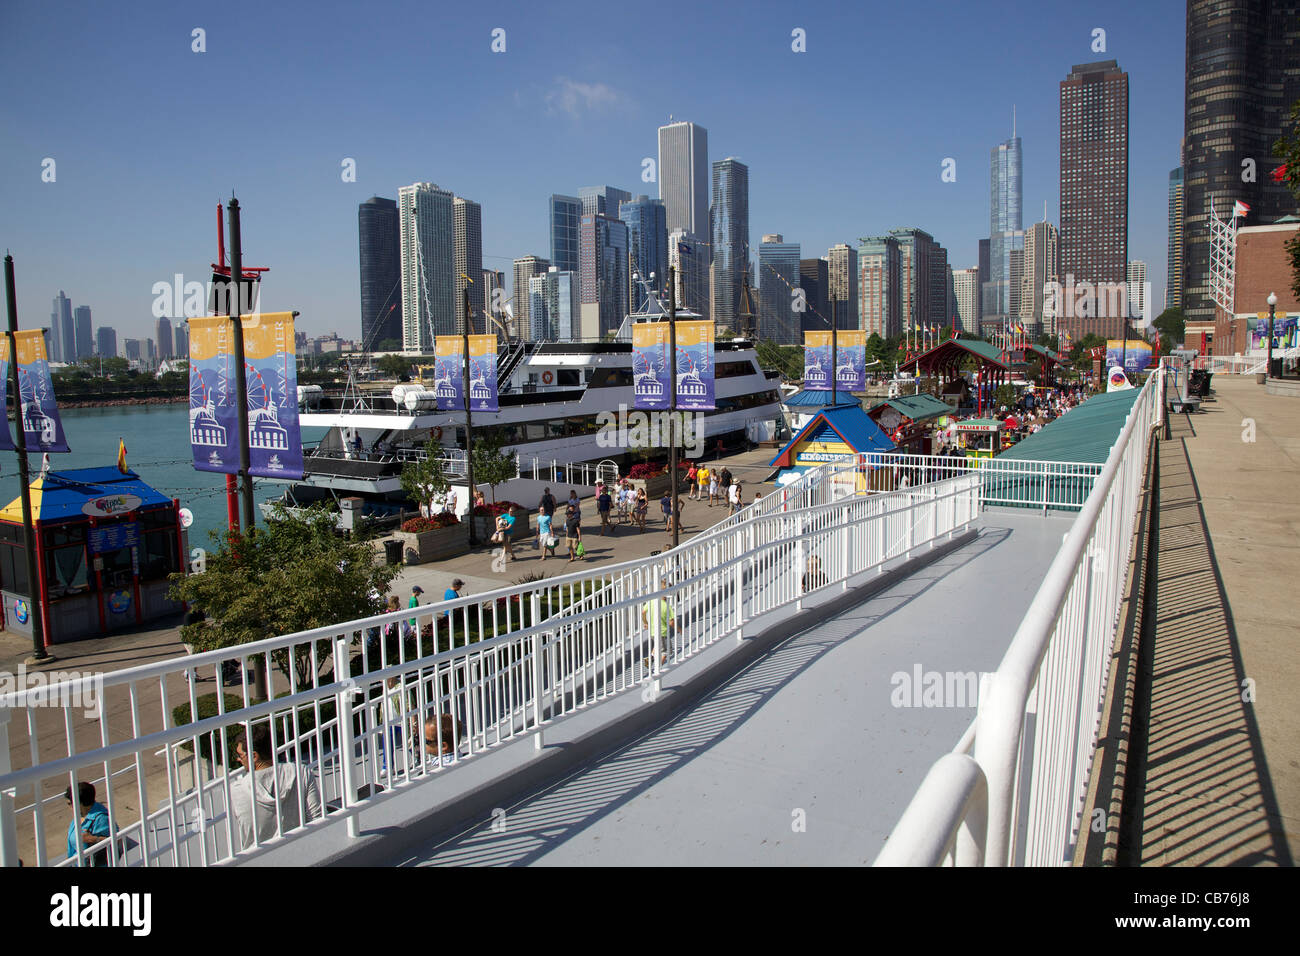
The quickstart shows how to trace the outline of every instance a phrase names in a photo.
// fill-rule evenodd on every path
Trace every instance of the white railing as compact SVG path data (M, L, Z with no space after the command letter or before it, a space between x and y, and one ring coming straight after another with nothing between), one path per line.
M1163 424L1165 373L1162 367L1148 378L1103 469L1045 577L997 671L982 688L976 720L953 752L963 760L949 755L935 765L877 859L876 865L935 865L948 859L959 865L1069 865L1073 855L1095 747L1109 659L1119 615L1152 429Z
M359 835L358 813L388 790L400 790L457 768L485 750L532 734L539 747L547 723L629 689L659 680L661 671L726 638L754 632L827 597L969 527L979 514L979 477L973 473L895 493L862 495L764 515L694 539L662 555L272 639L96 676L55 687L0 695L0 861L74 866L86 862L87 848L78 836L70 859L63 849L70 817L61 793L79 780L93 780L112 821L111 865L176 866L212 864L335 820L347 820L348 834ZM248 809L227 812L244 771L231 772L236 734L269 721L276 762L301 766L302 785L269 812L277 835L242 846L237 817L250 818ZM211 716L176 726L172 705L186 703L194 715L206 689L219 690ZM665 641L654 626L662 597L676 628ZM44 704L89 692L88 717L76 707ZM326 814L313 820L302 787L319 793ZM253 674L265 673L271 700L261 700ZM227 701L221 678L228 667L238 669ZM28 766L10 767L11 741Z
M1205 370L1215 374L1241 374L1245 375L1266 372L1267 354L1264 350L1247 355L1221 356L1198 356L1193 361L1193 367ZM1285 367L1294 367L1300 359L1300 346L1286 349L1273 349L1273 359L1282 359Z

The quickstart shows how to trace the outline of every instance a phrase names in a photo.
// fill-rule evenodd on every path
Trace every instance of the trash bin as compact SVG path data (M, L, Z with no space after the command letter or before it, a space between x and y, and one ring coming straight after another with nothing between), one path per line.
M384 540L385 561L387 565L399 565L402 561L402 555L403 549L402 542L398 539L394 538Z
M1270 366L1270 377L1275 378L1281 378L1283 374L1283 360L1280 356L1272 359Z

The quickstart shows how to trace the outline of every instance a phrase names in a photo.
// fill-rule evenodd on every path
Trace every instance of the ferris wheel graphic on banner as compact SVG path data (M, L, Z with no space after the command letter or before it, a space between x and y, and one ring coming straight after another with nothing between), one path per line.
M639 398L652 399L662 399L665 394L665 381L667 374L666 343L660 342L657 348L636 350L633 360L634 394Z
M44 412L43 406L49 398L45 391L45 376L39 373L34 376L23 365L18 365L22 428L29 436L38 436L37 441L43 446L50 446L56 441L57 430L55 420Z
M245 363L250 448L271 451L287 451L289 447L288 432L280 425L276 404L276 391L264 377L263 372L251 364Z

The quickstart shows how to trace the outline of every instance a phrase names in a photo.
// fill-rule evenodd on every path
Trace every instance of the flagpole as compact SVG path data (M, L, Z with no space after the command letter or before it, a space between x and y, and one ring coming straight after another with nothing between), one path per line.
M250 450L244 339L242 327L242 285L242 241L238 200L233 197L228 205L231 238L231 281L228 287L231 291L233 308L227 308L233 320L233 334L236 381L236 408L239 433L239 476L243 522L246 532L254 531L255 521L252 482L250 471Z
M17 318L14 264L11 254L5 256L5 276L8 322L7 336L9 349L9 387L15 418L16 449L17 453L28 582L29 607L34 655L26 663L41 665L56 660L46 649L43 630L43 609L45 596L40 591L35 547L36 537L32 514L26 441L23 419L16 344Z

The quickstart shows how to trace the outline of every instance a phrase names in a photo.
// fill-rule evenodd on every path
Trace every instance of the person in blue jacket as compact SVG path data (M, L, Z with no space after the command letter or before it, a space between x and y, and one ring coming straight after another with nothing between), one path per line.
M79 826L85 858L90 866L109 866L107 847L100 847L98 852L92 852L97 845L109 840L111 836L111 825L106 807L96 801L96 792L92 783L80 781L77 794L78 807L73 820L69 825L67 841L67 854L69 858L76 858L77 830ZM72 787L65 789L65 797L69 806L73 804Z

